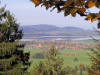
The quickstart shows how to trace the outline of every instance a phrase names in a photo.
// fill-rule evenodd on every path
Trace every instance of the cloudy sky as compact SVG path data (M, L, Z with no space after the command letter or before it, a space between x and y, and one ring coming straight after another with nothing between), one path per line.
M44 7L40 7L40 6L36 8L35 7L33 3L29 0L2 0L1 4L4 5L6 4L6 9L9 9L14 15L15 13L15 16L20 24L23 25L30 25L45 24L54 25L62 27L65 26L71 26L83 28L88 29L93 29L91 28L96 27L97 22L91 23L90 21L86 21L85 22L84 17L82 17L78 16L78 15L74 18L70 16L64 17L63 12L58 14L57 15L57 11L56 10L52 12L49 11L51 10L46 11ZM97 12L99 11L95 8L93 8L93 9L89 11L94 12L96 11Z

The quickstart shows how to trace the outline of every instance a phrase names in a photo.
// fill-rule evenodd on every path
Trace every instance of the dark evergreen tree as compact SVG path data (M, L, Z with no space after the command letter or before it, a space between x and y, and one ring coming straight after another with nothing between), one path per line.
M66 72L62 67L64 63L63 64L63 59L61 57L57 56L58 52L58 50L53 46L52 46L49 51L48 54L47 58L46 59L46 65L48 74L46 75L65 75L66 73Z
M1 7L3 8L0 8L0 75L24 75L26 72L30 63L28 61L29 57L29 53L24 53L22 49L24 47L23 43L22 45L19 44L19 40L22 38L23 34L22 30L17 29L19 28L19 24L17 23L15 17L14 19L14 15L13 15L9 12L11 11L5 10L5 7Z

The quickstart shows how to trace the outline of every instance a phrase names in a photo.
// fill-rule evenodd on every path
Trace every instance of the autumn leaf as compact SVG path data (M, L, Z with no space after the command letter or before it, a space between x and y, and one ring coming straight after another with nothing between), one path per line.
M95 22L94 21L99 19L100 18L100 14L98 13L90 13L92 14L88 14L86 17L86 20L91 20L91 22Z
M85 20L91 20L92 18L93 17L89 14L87 15Z
M91 22L93 22L99 18L100 18L100 13L96 14L95 14L91 20Z
M66 7L70 5L73 1L71 0L69 0L65 2L64 7Z
M0 34L0 40L3 36L3 34Z
M41 4L42 7L43 5L46 9L47 11L49 8L53 8L51 11L55 9L56 7L58 11L58 13L63 12L64 12L64 16L67 16L71 14L74 18L76 15L76 13L80 15L81 16L86 16L85 20L91 20L91 22L93 22L99 19L100 19L100 14L99 16L100 13L94 13L96 12L93 13L87 9L94 7L92 6L97 6L95 7L100 8L100 0L30 0L37 6ZM100 25L98 25L98 28L100 28Z
M82 14L83 13L87 10L84 8L79 8L79 10Z
M88 8L90 8L94 6L95 6L96 2L90 1L88 3Z
M78 9L77 8L73 8L75 9L70 10L70 13L73 15L71 16L75 15Z
M68 9L65 9L64 12L64 16L68 16L70 13Z
M95 73L95 75L100 75L100 71L98 70L96 70Z
M100 21L98 24L98 28L100 28Z
M96 7L99 8L100 8L100 1L98 0L96 3Z
M30 1L34 2L34 3L37 7L41 2L38 0L32 0Z
M91 22L93 22L98 19L98 16L92 19L91 18Z

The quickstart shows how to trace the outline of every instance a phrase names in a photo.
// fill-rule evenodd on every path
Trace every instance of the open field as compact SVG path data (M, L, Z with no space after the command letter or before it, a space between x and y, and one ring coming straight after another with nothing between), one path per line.
M66 42L62 41L63 42L57 41L56 42L50 41L40 41L38 42L31 42L26 45L27 47L24 48L25 53L26 52L30 52L30 59L31 65L29 69L30 70L32 70L36 64L38 64L39 61L43 61L45 60L45 56L46 52L48 52L49 49L52 44L56 46L58 49L58 56L62 58L63 58L64 62L63 68L67 68L65 67L69 66L74 68L75 66L79 67L81 64L85 66L87 66L91 65L92 62L90 58L89 54L92 55L93 55L92 51L90 50L96 47L95 46L98 44L96 42L90 41L73 41L75 42L71 41L73 42L69 41L71 42L67 41L69 42L65 41ZM60 47L61 46L63 47ZM81 48L78 48L79 47Z
M79 66L80 64L89 65L91 62L90 58L88 54L91 54L92 52L87 50L83 51L85 50L69 50L65 49L60 51L61 55L58 55L64 59L64 66L68 66L75 67L76 65ZM76 62L75 60L76 58Z
M64 61L64 65L63 66L65 67L70 66L73 67L81 65L79 64L89 65L91 62L90 58L88 54L91 54L92 52L87 50L83 51L85 50L69 50L65 49L63 50L59 50L58 56L62 57ZM30 61L32 62L32 66L30 67L32 67L40 61L42 60L43 62L44 58L33 58L34 55L38 53L45 53L46 51L45 50L37 49L32 49L27 51L31 52L30 53ZM74 60L77 59L76 61ZM26 50L25 49L25 51L26 51Z

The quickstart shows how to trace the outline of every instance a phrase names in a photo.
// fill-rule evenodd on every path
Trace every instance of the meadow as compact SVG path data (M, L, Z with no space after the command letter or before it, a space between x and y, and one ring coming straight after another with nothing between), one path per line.
M88 47L84 48L82 47L84 49L77 49L76 47L74 51L73 47L71 48L67 48L63 47L65 48L59 48L58 51L58 56L62 58L63 58L64 62L63 68L64 67L70 66L71 67L80 66L80 64L82 64L86 66L92 65L90 64L92 63L90 55L93 55L93 51L92 53L91 48L89 49L86 48ZM30 70L36 65L34 64L38 64L39 61L44 61L46 56L47 51L48 53L48 48L46 51L46 49L42 47L31 47L33 48L24 48L25 53L26 52L29 52L30 54L30 59L31 65ZM87 41L89 42L85 41L80 41L82 42L78 42L78 44L77 43L76 44L74 43L76 42L73 43L74 42L67 43L67 47L68 46L76 46L76 45L77 44L77 45L80 44L78 45L82 44L80 45L83 46L92 45L90 46L98 44L92 41ZM45 44L51 41L49 41L43 44L43 41L42 41L42 45L44 46L51 45L49 44ZM33 43L31 41L30 45L29 43L27 44L32 46ZM66 43L61 43L61 44L65 45ZM56 44L60 43L56 41ZM37 42L39 43L39 46L40 46L40 44L41 42ZM36 46L37 43L34 43L35 45Z
M63 67L72 66L70 67L80 66L78 65L83 64L87 66L87 65L91 64L91 60L89 54L93 55L92 54L92 52L88 50L83 51L85 50L72 50L62 49L64 50L59 50L58 52L58 56L62 58L63 58L64 62L64 63ZM34 67L35 63L36 64L40 61L42 61L46 59L44 58L34 58L35 53L36 54L40 54L38 53L42 54L46 53L46 51L41 49L32 49L28 50L24 50L30 52L30 59L31 63L32 63L30 68ZM75 59L76 59L76 60L75 61Z

